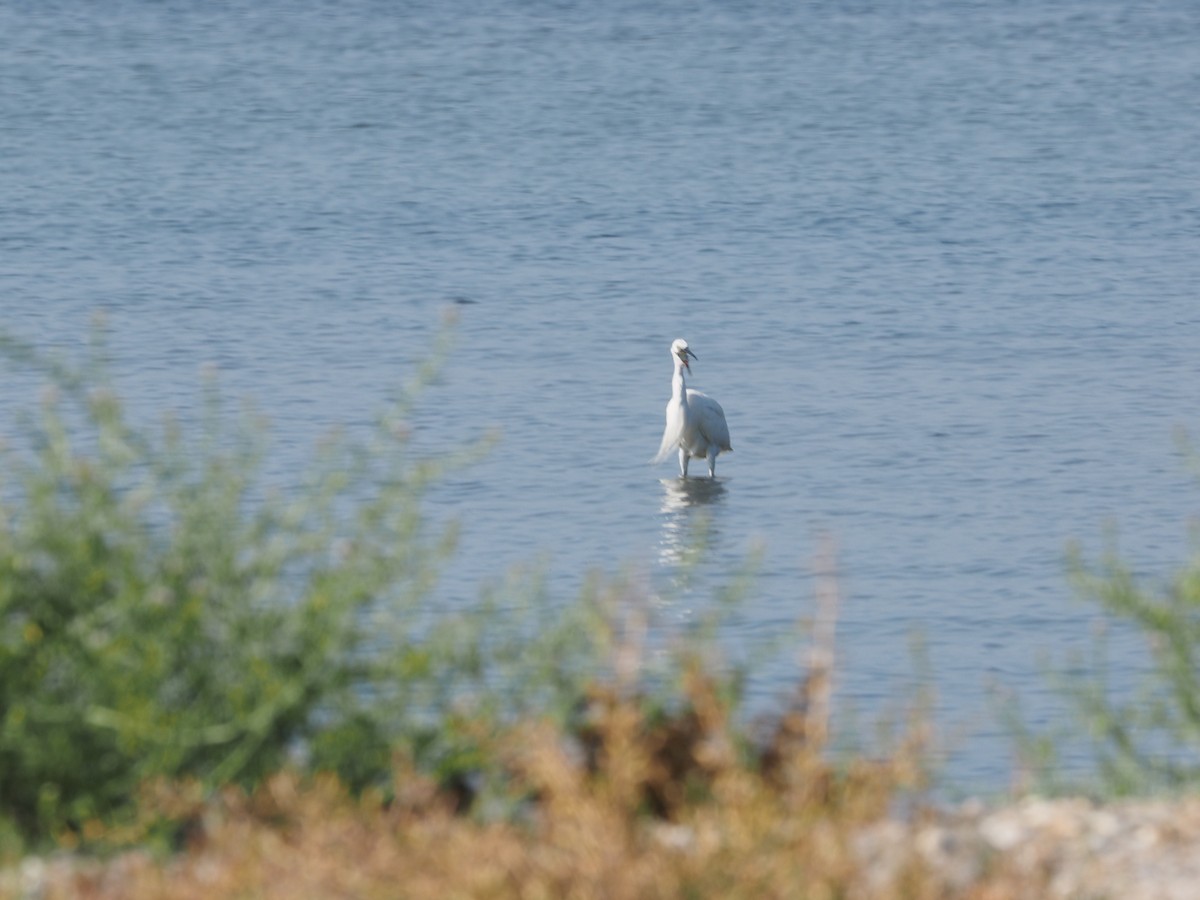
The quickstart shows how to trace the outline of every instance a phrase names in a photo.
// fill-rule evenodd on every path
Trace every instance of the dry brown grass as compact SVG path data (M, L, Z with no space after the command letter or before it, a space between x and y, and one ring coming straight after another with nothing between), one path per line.
M463 808L463 800L398 758L391 792L352 797L333 779L281 772L249 796L233 788L208 798L196 786L159 784L145 791L142 826L174 829L179 850L161 858L139 848L103 862L74 860L50 871L39 887L39 896L121 900L237 898L580 898L917 898L948 897L944 884L904 858L881 878L861 849L864 830L889 816L900 793L921 787L925 730L919 718L888 753L831 764L826 746L829 727L834 628L839 604L830 553L818 565L817 615L794 694L756 742L736 724L718 681L698 661L688 666L671 711L653 708L637 688L642 629L627 626L613 650L612 676L591 688L579 723L568 732L545 721L526 721L491 738L488 752L506 774L510 795L526 798L511 815L489 822ZM974 887L960 897L997 898L1022 896L998 885Z
M526 813L513 821L487 823L453 812L453 802L422 776L398 764L394 801L350 797L333 781L280 774L250 797L233 790L204 803L185 787L160 786L146 797L146 814L181 823L186 845L176 856L160 861L139 850L104 865L78 866L58 880L49 895L93 898L330 897L510 897L533 898L764 897L835 897L848 895L860 878L852 840L859 827L884 816L896 788L908 780L912 770L901 762L860 763L836 773L780 722L768 753L744 757L708 682L696 674L688 688L693 702L681 716L651 724L637 701L597 691L585 751L579 752L557 730L532 722L503 736L498 750L531 798Z

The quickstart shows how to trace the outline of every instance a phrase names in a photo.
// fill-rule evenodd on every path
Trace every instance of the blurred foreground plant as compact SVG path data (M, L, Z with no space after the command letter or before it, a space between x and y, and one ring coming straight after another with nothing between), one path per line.
M1070 550L1070 567L1073 579L1082 597L1097 604L1102 614L1088 658L1073 660L1071 676L1052 676L1086 734L1099 783L1085 784L1085 790L1122 795L1200 788L1200 542L1195 543L1191 555L1181 569L1157 583L1136 575L1111 541L1098 562L1088 562L1077 547ZM1014 716L1009 718L1019 745L1035 777L1056 790L1081 788L1060 771L1059 737L1037 733ZM1128 675L1115 683L1107 654L1108 633L1121 628L1141 637L1150 664L1140 686ZM1200 474L1200 460L1182 435L1181 444Z
M420 514L421 498L436 475L482 449L478 445L436 462L409 453L406 420L411 401L436 370L436 352L365 441L331 437L297 487L277 491L263 475L268 446L264 422L249 413L229 416L211 384L206 391L203 421L194 428L169 419L160 430L134 426L115 392L99 337L86 361L78 365L45 356L28 344L3 335L0 351L10 364L39 372L48 380L38 415L3 452L4 481L0 489L0 816L30 834L70 833L125 806L140 783L154 777L195 777L209 784L254 782L281 767L299 746L337 766L388 771L388 743L406 709L391 706L387 722L367 700L385 679L431 680L436 667L421 660L431 650L405 638L433 628L419 608L439 563L455 543L452 527L430 535Z
M41 887L97 898L354 896L359 897L575 897L581 898L944 897L917 864L892 863L882 875L872 871L862 829L886 817L899 792L921 783L925 734L919 722L896 746L872 758L831 759L826 752L837 596L831 581L821 586L811 651L800 655L795 685L757 737L739 720L736 695L726 674L691 636L678 649L677 680L662 684L654 675L644 629L651 600L628 582L599 583L595 611L605 653L575 717L564 721L532 710L478 738L481 754L503 770L511 792L524 799L512 815L496 818L463 815L456 797L400 753L389 790L349 794L332 778L307 779L287 772L270 777L252 792L230 788L213 797L193 784L159 781L142 793L142 816L187 823L183 852L165 862L136 851L106 864L82 862Z

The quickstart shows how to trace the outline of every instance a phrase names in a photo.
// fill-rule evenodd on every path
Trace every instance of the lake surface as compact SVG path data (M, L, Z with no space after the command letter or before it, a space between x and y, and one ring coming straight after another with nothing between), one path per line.
M123 390L149 419L163 408L194 412L202 366L216 365L227 393L252 396L273 418L281 471L302 462L321 433L370 421L429 346L447 305L459 311L455 356L413 420L422 448L449 448L497 426L503 438L492 454L433 493L431 517L460 519L464 538L433 602L466 605L515 566L542 567L551 597L574 598L590 569L639 572L662 596L664 622L687 622L760 542L766 547L753 592L721 636L732 656L752 657L812 607L812 560L823 532L836 538L844 602L838 627L842 697L866 718L924 677L910 650L920 635L941 721L956 736L946 777L965 786L1004 787L1013 756L988 694L991 683L1015 690L1033 721L1054 722L1065 710L1040 669L1090 645L1095 610L1072 596L1063 559L1071 538L1095 555L1110 524L1136 567L1161 576L1183 560L1197 495L1171 434L1195 423L1200 354L1200 9L1191 0L1022 2L601 3L61 2L0 3L0 326L50 348L78 349L94 310L107 310ZM652 465L671 382L670 341L682 335L698 355L691 381L724 404L736 451L719 458L717 486L679 485L673 464ZM681 550L700 516L710 520L708 546L688 588L672 593ZM1116 683L1130 685L1146 664L1136 642L1118 634L1111 651ZM764 703L795 676L788 654L759 668L753 695ZM27 380L7 378L0 399L9 408L28 400Z

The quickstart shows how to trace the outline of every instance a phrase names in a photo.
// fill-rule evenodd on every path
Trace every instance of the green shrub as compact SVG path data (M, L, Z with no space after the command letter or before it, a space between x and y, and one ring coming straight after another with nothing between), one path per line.
M1046 731L1030 728L1015 710L1015 698L1009 697L1007 719L1030 774L1043 790L1125 795L1200 788L1200 544L1180 569L1168 577L1154 580L1136 575L1111 542L1098 561L1087 561L1077 547L1070 551L1070 572L1079 595L1100 609L1089 653L1070 658L1067 670L1049 673L1050 680L1072 708L1074 729L1062 726ZM1125 671L1118 677L1109 660L1108 645L1112 634L1140 640L1149 664L1139 677ZM1064 772L1063 747L1091 763L1086 771Z
M371 766L387 770L386 745L416 714L401 707L422 683L445 677L440 659L416 637L438 630L421 608L436 569L453 545L453 528L430 535L419 507L432 478L476 447L437 463L412 457L404 420L413 395L435 370L427 364L366 441L330 437L299 484L275 489L263 475L268 444L264 422L249 412L229 415L210 384L202 423L192 426L168 419L160 430L133 425L116 395L101 346L80 366L51 359L12 337L2 338L0 350L12 365L40 371L49 382L40 409L2 457L7 478L0 490L0 814L31 834L51 834L123 808L141 782L160 776L197 778L206 783L254 782L306 747L317 765L348 766L350 782L368 781ZM345 737L370 735L376 748L365 757L346 750ZM386 710L372 701L386 675L390 705ZM393 681L404 675L412 691Z
M1200 548L1177 574L1159 587L1136 577L1113 549L1096 565L1087 565L1076 551L1073 555L1075 577L1084 595L1098 604L1102 611L1122 627L1132 627L1143 637L1150 664L1148 676L1140 687L1128 683L1113 685L1101 634L1091 659L1083 667L1089 676L1063 682L1067 693L1092 742L1102 789L1120 795L1200 786Z

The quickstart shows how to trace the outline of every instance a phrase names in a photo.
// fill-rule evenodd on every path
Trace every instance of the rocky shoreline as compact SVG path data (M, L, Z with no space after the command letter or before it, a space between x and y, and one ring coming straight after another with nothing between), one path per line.
M1028 798L995 807L971 800L955 808L924 812L910 821L891 819L866 827L852 839L859 864L846 895L857 900L904 897L1003 900L1046 898L1053 900L1198 900L1200 896L1200 796L1098 803L1078 798ZM58 897L118 897L156 867L147 853L135 850L104 862L66 854L48 858L31 857L0 873L0 897L27 900ZM169 888L169 877L158 886Z
M951 811L935 813L913 824L891 820L868 828L859 836L856 847L866 876L862 897L887 896L904 870L918 865L940 896L1080 898L1118 898L1122 900L1195 900L1200 897L1200 797L1096 803L1080 798L1047 799L1034 796L994 809L972 800ZM1036 887L1037 894L1022 893Z

